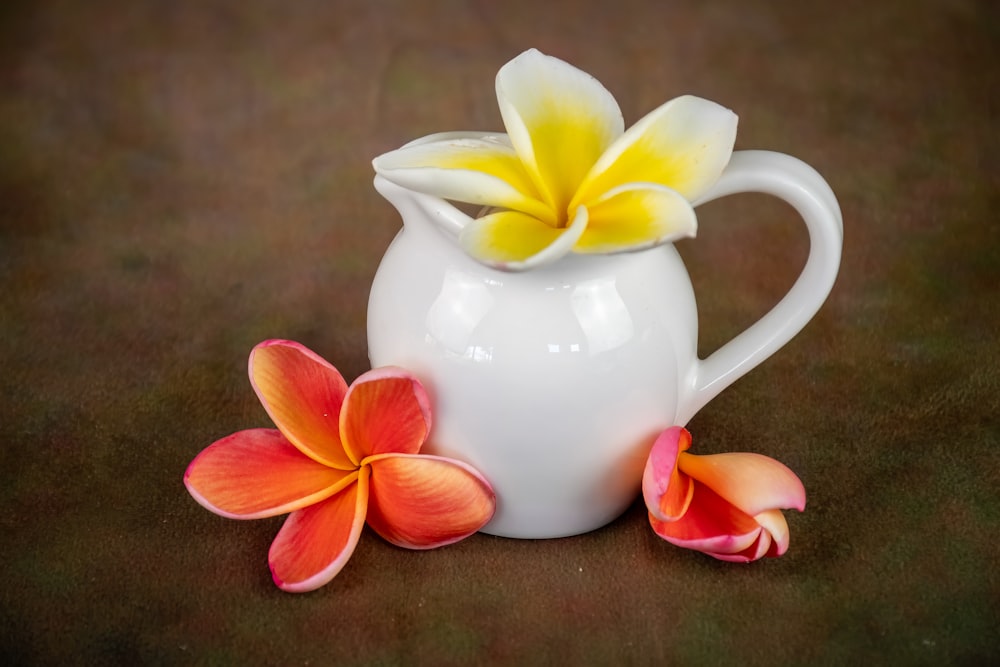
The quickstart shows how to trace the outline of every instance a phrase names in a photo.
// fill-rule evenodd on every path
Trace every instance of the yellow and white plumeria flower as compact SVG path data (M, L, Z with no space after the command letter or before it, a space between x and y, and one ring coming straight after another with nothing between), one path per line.
M374 159L375 172L402 187L451 200L484 206L486 214L467 225L460 234L460 243L471 256L488 265L505 270L528 270L554 261L569 253L611 253L636 250L694 235L697 223L691 203L713 186L731 157L738 119L733 112L713 102L693 96L680 96L655 109L626 131L621 111L612 95L595 78L561 60L530 49L501 67L496 79L497 98L507 133L455 132L430 135Z

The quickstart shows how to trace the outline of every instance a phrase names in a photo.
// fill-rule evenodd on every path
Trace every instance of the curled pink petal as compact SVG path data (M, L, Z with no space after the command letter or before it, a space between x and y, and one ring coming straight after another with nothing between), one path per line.
M691 435L685 428L675 426L664 431L654 443L647 460L642 479L642 490L645 503L649 511L657 520L666 522L678 520L688 509L694 492L693 479L679 471L677 464L679 454L691 447Z
M771 543L766 555L768 557L777 557L783 555L787 550L789 545L790 533L787 522L781 511L775 509L762 512L755 516L755 519L771 537Z
M766 555L773 544L770 534L765 530L762 529L759 533L756 540L749 546L738 553L729 554L725 553L709 553L707 554L717 559L729 562L743 563L747 563L758 560Z

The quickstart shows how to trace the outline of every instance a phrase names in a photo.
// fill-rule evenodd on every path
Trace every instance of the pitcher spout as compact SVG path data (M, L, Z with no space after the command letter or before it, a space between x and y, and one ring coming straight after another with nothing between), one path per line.
M470 222L471 218L449 202L437 197L408 189L394 183L381 175L376 175L374 179L374 187L400 214L405 225L410 225L419 220L428 220L450 235L457 237L463 228Z

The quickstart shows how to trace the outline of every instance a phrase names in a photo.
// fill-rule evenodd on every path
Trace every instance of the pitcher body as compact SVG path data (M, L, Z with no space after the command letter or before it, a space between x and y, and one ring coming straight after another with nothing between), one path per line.
M485 473L497 492L497 513L484 532L511 537L557 537L585 532L604 525L622 513L636 497L646 455L655 435L676 422L678 399L689 379L695 354L697 317L691 286L681 259L672 244L624 255L567 258L543 269L524 273L499 272L470 259L422 208L409 209L404 227L385 254L371 289L368 320L369 354L373 366L398 365L413 371L428 387L436 412L427 451L464 460Z

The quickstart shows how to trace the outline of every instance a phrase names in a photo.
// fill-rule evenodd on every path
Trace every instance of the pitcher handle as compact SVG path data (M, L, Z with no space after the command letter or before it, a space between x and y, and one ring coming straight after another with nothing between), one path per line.
M770 151L746 150L734 152L729 164L713 188L696 202L696 206L721 197L738 193L763 193L775 196L789 203L801 216L808 229L810 249L804 268L789 292L762 318L703 360L696 359L684 399L678 409L677 424L684 424L705 404L788 342L814 316L829 294L838 272L843 240L843 224L841 212L835 196L826 181L811 167L797 158Z

